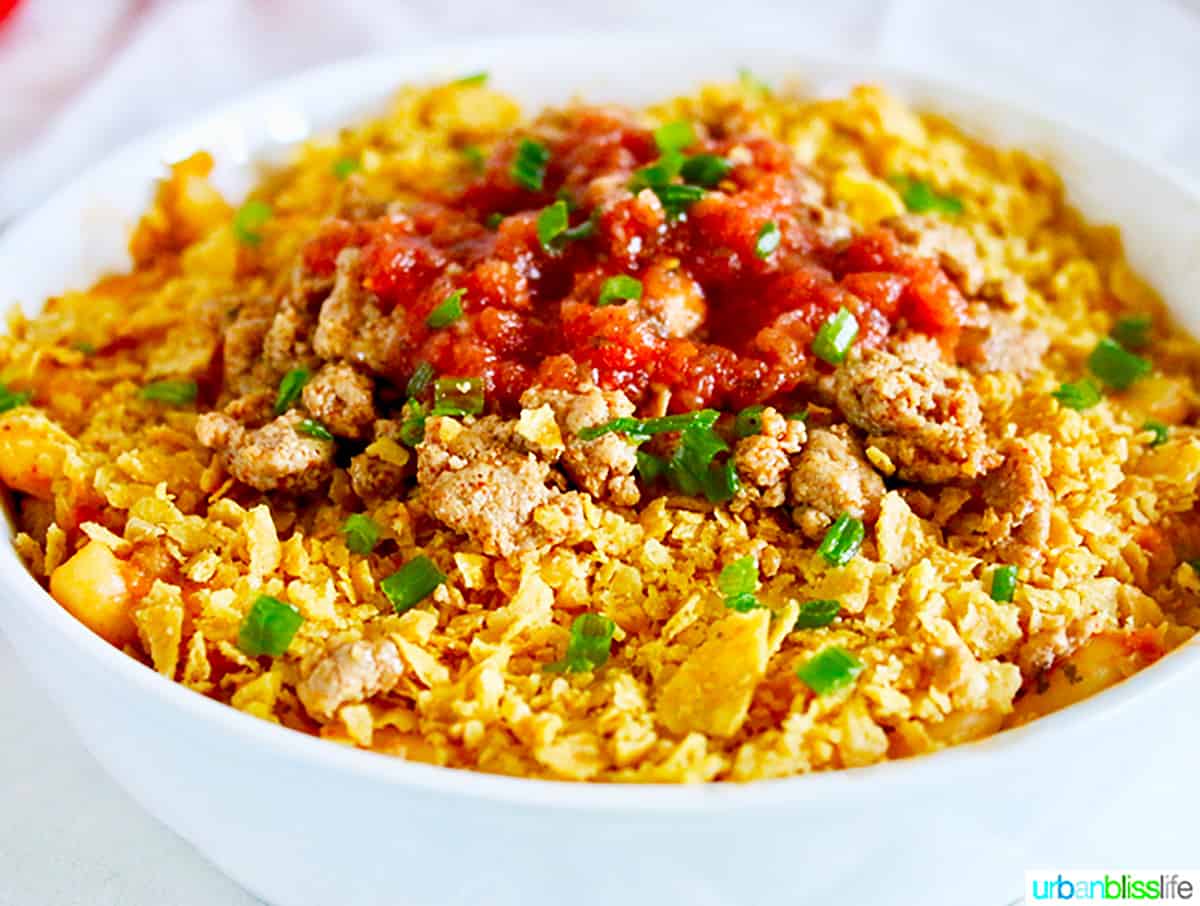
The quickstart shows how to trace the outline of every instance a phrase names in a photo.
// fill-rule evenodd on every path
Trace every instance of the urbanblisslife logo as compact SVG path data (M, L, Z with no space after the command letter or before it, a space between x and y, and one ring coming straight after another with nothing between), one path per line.
M1047 870L1025 872L1025 905L1048 903L1089 902L1130 903L1152 901L1175 903L1195 903L1200 906L1200 870Z

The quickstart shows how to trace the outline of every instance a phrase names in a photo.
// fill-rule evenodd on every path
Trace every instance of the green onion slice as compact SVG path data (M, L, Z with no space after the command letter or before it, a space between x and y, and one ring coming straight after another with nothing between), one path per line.
M1018 570L1015 565L1001 565L993 569L990 595L995 602L1011 602L1017 582Z
M495 230L497 229L505 218L503 213L498 212L492 212L485 218L485 224L488 229Z
M679 151L665 151L655 163L643 167L635 171L629 185L629 190L635 194L646 188L657 189L668 185L680 172L685 160L684 156Z
M1154 436L1150 444L1152 448L1166 443L1169 438L1169 430L1168 426L1161 422L1154 420L1149 420L1142 426L1142 430L1152 432Z
M739 492L740 484L734 461L727 458L723 463L711 465L703 481L702 489L707 499L713 503L722 503L730 500Z
M734 430L736 438L745 438L759 434L762 429L762 416L765 406L761 404L756 404L743 409L736 415Z
M841 610L840 602L836 600L820 599L807 601L800 605L796 621L794 625L794 629L818 628L827 626L837 617Z
M654 140L660 152L664 153L681 151L696 142L696 135L691 123L685 120L681 120L665 124L655 129L653 134Z
M1088 362L1089 370L1107 386L1119 390L1126 389L1139 379L1147 375L1153 369L1149 360L1128 351L1117 341L1109 337L1101 339L1089 357Z
M1141 349L1148 345L1153 324L1152 319L1149 315L1135 315L1119 319L1115 324L1111 332L1112 338L1127 349Z
M305 418L296 428L297 432L316 439L326 441L333 441L335 436L320 422L310 418Z
M257 245L261 242L262 236L258 231L271 217L273 212L271 206L262 200L252 199L243 203L236 212L233 219L233 230L237 239L242 243L253 246Z
M678 220L696 202L702 199L707 192L703 187L680 184L668 184L651 187L662 204L669 220Z
M552 672L589 672L603 666L610 657L612 640L615 630L615 622L599 613L582 613L574 619L570 628L570 637L567 649L562 660L548 665L546 669Z
M780 246L782 234L777 224L773 221L767 221L759 231L755 246L755 255L761 259L766 259Z
M363 555L369 554L375 547L379 541L380 527L372 519L364 514L355 513L347 517L341 528L348 549L355 553Z
M489 73L486 71L480 71L455 79L451 84L464 87L471 86L482 86L486 84L489 78Z
M626 275L616 275L605 280L601 287L596 306L606 306L620 301L637 300L642 297L643 286L640 280Z
M425 424L428 414L425 407L419 401L409 399L402 409L402 420L398 435L401 442L413 448L423 441Z
M647 483L653 483L666 474L668 469L668 462L663 458L637 449L636 453L637 463L636 468L639 476Z
M746 555L726 565L718 576L718 587L722 594L728 597L744 594L752 594L756 591L759 571L756 559L751 555Z
M437 416L452 416L457 417L480 414L484 410L485 396L482 378L447 377L437 379L434 386L435 390L434 407L430 414Z
M348 157L344 157L336 160L331 164L331 169L335 177L340 180L345 180L352 173L356 171L360 168L360 164L358 160Z
M446 299L430 312L426 320L427 326L431 329L439 329L447 327L461 319L464 313L462 303L463 289L455 289Z
M732 163L726 158L717 155L705 153L689 157L681 166L680 174L686 182L710 188L716 185L729 174L732 168Z
M273 409L275 415L280 415L292 407L299 398L304 387L310 379L311 375L307 369L300 368L288 371L281 380L278 388L276 400Z
M513 180L520 186L530 191L539 192L543 187L546 168L550 158L550 153L544 145L530 139L523 139L518 145L510 171Z
M858 335L859 327L856 317L846 308L842 307L822 324L817 333L812 346L813 351L818 357L832 365L838 365L844 360L850 347Z
M711 428L719 416L717 410L705 409L679 414L659 417L642 420L630 417L618 417L604 424L587 427L578 432L579 438L588 442L608 433L623 433L635 438L645 439L658 434L684 430L690 427Z
M1078 411L1082 411L1093 407L1101 401L1101 394L1097 385L1089 379L1085 379L1075 382L1062 383L1058 390L1052 392L1052 396L1059 401L1062 406Z
M284 654L303 621L303 617L296 608L269 595L259 595L239 626L238 646L243 652L252 657L267 655L276 657Z
M819 696L831 694L851 685L865 667L857 657L838 646L832 646L822 650L795 670L797 677Z
M416 365L406 387L407 396L411 399L419 398L431 383L435 375L435 370L429 362L423 361Z
M865 529L862 521L846 513L842 513L827 531L817 551L830 566L841 566L848 562L859 550L865 537Z
M142 399L178 406L188 405L195 402L198 394L198 387L196 381L184 380L162 380L150 383L142 387L140 394Z
M31 393L28 391L15 391L11 390L0 382L0 413L8 411L19 406L27 404L31 398Z
M939 194L925 181L904 175L898 174L892 177L891 182L899 192L907 209L914 213L926 213L931 212L954 215L962 214L964 207L962 201L956 196Z
M555 251L554 241L568 229L568 210L565 201L559 200L543 209L538 215L536 225L538 239L543 248L547 251Z
M428 557L421 555L412 559L396 572L381 581L380 588L393 606L397 614L403 614L422 601L440 585L446 581L446 577Z

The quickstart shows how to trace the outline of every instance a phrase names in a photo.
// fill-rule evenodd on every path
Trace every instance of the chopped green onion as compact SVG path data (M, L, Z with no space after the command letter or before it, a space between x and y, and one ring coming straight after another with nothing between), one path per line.
M605 306L619 301L636 300L642 298L643 288L640 280L626 275L616 275L605 280L601 287L596 306Z
M680 172L684 162L684 156L676 151L667 151L654 163L643 167L635 171L629 185L629 189L635 194L646 188L657 189L668 185Z
M27 404L31 398L31 393L28 391L13 391L8 388L4 384L0 383L0 412L6 412L14 408Z
M356 159L348 157L336 159L331 165L331 169L335 177L340 180L345 180L352 173L356 171L360 168L360 164Z
M685 213L690 206L703 198L706 193L705 189L697 186L678 184L668 184L651 187L662 204L669 220L676 220Z
M474 171L479 172L483 172L486 165L486 158L484 152L477 145L467 145L462 148L462 154Z
M409 400L402 409L402 420L398 435L401 442L413 448L424 440L424 429L427 416L426 408L421 403L414 400Z
M196 381L180 380L161 380L143 386L140 392L141 399L180 406L191 404L196 400L198 393L198 387Z
M676 487L685 494L692 495L704 492L706 497L719 495L719 489L713 481L712 464L717 455L728 450L728 446L712 429L711 425L692 424L682 430L679 443L669 463L669 474Z
M439 329L447 327L461 319L464 313L462 303L463 289L456 289L427 316L426 323L430 329Z
M691 123L685 120L681 120L665 124L655 129L653 134L654 140L659 150L664 154L673 151L681 151L696 142L696 135Z
M1149 335L1153 325L1150 315L1136 315L1119 319L1115 324L1111 332L1111 336L1126 349L1143 349L1149 342Z
M809 417L809 413L807 409L793 412L786 415L786 419L790 421L796 421L807 422Z
M483 411L485 400L483 382L481 378L446 377L438 379L435 383L435 391L434 408L430 414L437 416L455 416L478 415Z
M618 417L606 423L581 429L578 434L581 440L589 441L608 433L624 433L632 437L644 439L657 434L684 430L690 427L712 428L719 416L716 410L704 409L685 413L641 420L629 417Z
M1066 407L1078 411L1089 409L1099 403L1102 397L1099 389L1095 383L1086 378L1076 382L1062 383L1058 390L1053 391L1051 395Z
M509 173L518 185L528 190L537 192L543 189L546 167L550 159L550 153L544 145L529 139L523 139L519 144Z
M738 78L744 90L760 94L764 96L770 96L772 92L768 84L757 77L747 67L742 67L738 69Z
M1147 375L1153 369L1149 360L1127 351L1122 345L1112 338L1106 337L1101 339L1089 357L1088 362L1089 370L1106 385L1117 390L1126 389L1139 379Z
M326 441L331 441L335 438L330 431L320 422L310 418L305 418L296 428L297 432L316 439Z
M740 613L747 613L762 606L754 594L741 594L725 598L725 606L730 609Z
M744 408L736 415L734 430L736 438L744 438L759 434L762 428L762 414L765 408L761 403Z
M774 221L767 221L759 231L755 246L755 255L761 259L766 259L779 247L782 237L780 229Z
M610 657L612 640L615 630L615 623L603 615L589 612L581 614L574 619L570 628L570 636L567 649L562 660L548 665L546 669L552 672L589 672L602 667Z
M732 170L732 163L726 158L717 155L705 153L691 156L681 165L680 174L686 182L710 188L718 184Z
M485 220L485 225L489 229L493 230L498 229L499 226L505 218L503 213L498 212L490 213Z
M813 352L820 358L832 365L840 364L845 358L848 351L858 334L859 326L856 318L846 307L840 307L838 312L828 318L819 329L812 345Z
M96 355L97 349L94 344L84 341L73 343L72 348L88 356Z
M797 677L808 686L817 696L824 696L838 691L852 684L865 667L861 661L841 647L832 646L822 650L795 670Z
M379 541L380 528L372 519L364 514L355 513L347 517L342 526L341 530L344 536L348 549L355 553L363 555L369 554L375 547Z
M587 238L595 232L595 223L591 218L574 227L569 227L569 212L567 203L560 199L542 210L538 215L536 227L539 241L545 251L553 253L560 251L567 242Z
M266 202L256 199L252 199L245 202L236 212L233 219L233 230L237 239L241 242L248 245L257 245L261 242L262 236L258 231L272 216L272 208Z
M817 551L830 566L841 566L848 562L859 550L865 537L865 531L862 521L846 513L842 513L827 531Z
M647 483L654 483L667 472L668 464L666 460L660 457L637 449L636 454L638 475Z
M759 571L756 559L751 555L746 555L726 565L718 576L718 588L725 597L731 597L743 594L752 594L756 591Z
M1153 420L1149 420L1142 426L1142 430L1152 432L1154 437L1150 444L1152 448L1166 443L1169 437L1169 430L1168 426L1161 422Z
M841 606L837 600L811 600L805 602L800 606L794 626L795 629L818 628L829 625L840 613Z
M380 588L393 606L397 614L403 614L420 602L446 581L446 577L428 557L421 555L412 559L396 572L381 581Z
M280 415L292 407L301 394L304 387L310 379L310 372L306 369L300 368L288 371L281 380L278 389L276 400L273 409L274 415Z
M891 182L899 192L907 209L914 213L922 213L933 212L954 215L962 214L964 207L962 201L955 196L939 194L925 181L900 174L892 177Z
M412 400L422 395L434 378L435 372L433 367L429 362L421 361L415 368L406 388L407 396Z
M724 463L711 465L704 479L702 488L707 499L713 503L722 503L732 499L740 489L740 482L733 459L727 459Z
M259 595L240 624L238 635L238 647L246 654L252 657L267 655L276 657L284 654L303 621L303 617L296 608L269 595Z
M1017 582L1018 570L1015 565L1003 565L995 567L993 571L990 591L990 595L993 600L999 602L1011 602Z
M455 79L451 84L458 86L482 86L486 84L489 78L489 73L486 71L480 71Z

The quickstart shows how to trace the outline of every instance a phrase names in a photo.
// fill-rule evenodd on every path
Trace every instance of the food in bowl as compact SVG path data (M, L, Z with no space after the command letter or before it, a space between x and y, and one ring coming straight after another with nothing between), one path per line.
M476 77L432 88L404 88L383 117L307 145L235 209L210 185L205 154L176 163L131 237L132 270L49 300L37 318L14 315L1 347L0 478L16 493L17 549L60 604L107 641L189 688L293 729L408 759L519 776L612 781L742 781L856 766L938 750L1031 720L1122 680L1190 638L1200 624L1197 528L1196 348L1124 259L1116 230L1084 223L1047 165L1021 152L992 149L868 86L833 101L775 92L749 78L641 111L578 104L523 121L515 104Z

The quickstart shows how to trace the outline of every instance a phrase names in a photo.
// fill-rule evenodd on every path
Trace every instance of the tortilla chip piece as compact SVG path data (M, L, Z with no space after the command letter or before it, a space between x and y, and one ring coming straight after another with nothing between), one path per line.
M928 544L929 536L922 521L912 511L905 500L896 491L890 491L882 499L880 513L875 527L875 531L880 560L892 566L897 572L901 572L921 557Z
M736 733L745 719L755 689L764 674L769 656L768 637L770 614L766 609L757 609L748 613L731 613L712 626L707 640L688 657L659 693L657 704L658 717L673 733L683 734L695 731L718 737L728 737Z
M148 651L155 669L170 680L174 678L178 665L184 613L184 604L181 589L177 586L156 580L140 606L132 614L143 647Z
M604 766L600 740L595 734L583 732L558 737L548 744L536 747L533 754L536 760L555 774L574 780L587 780L596 775Z

